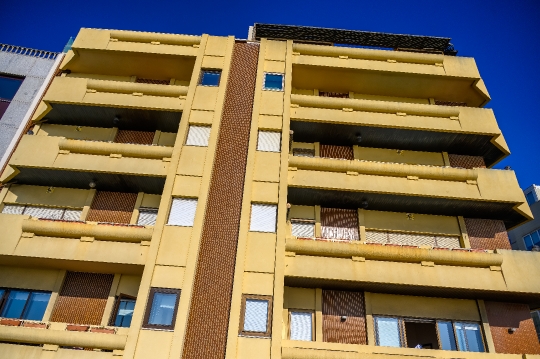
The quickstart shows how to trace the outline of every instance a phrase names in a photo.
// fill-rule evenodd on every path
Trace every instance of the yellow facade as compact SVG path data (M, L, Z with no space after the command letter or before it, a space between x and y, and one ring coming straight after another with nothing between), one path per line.
M0 358L152 358L325 359L419 357L444 358L535 358L540 349L530 312L540 306L540 289L538 253L511 251L505 231L533 218L513 171L491 169L510 152L491 109L482 108L491 99L473 59L426 51L391 51L264 37L249 41L208 35L196 36L82 28L32 118L33 132L22 137L0 179L0 301ZM232 159L246 164L228 168L239 172L244 181L224 193L235 197L238 208L219 208L215 187L220 162ZM242 109L242 99L231 100L238 82L240 45L257 50L256 71L244 75L254 85L247 109ZM208 221L217 210L225 230L230 222L236 230L232 263L224 246L223 255L205 259L207 242L222 228ZM226 299L200 303L202 263L210 263L217 287L228 282ZM244 139L225 143L228 120L237 108L250 116ZM44 293L48 300L34 313L30 303L9 301L22 292ZM454 351L445 347L441 322L453 326ZM398 336L383 331L381 319L395 320ZM266 317L262 318L247 305L266 304ZM461 340L459 334L474 327L479 336ZM204 343L215 337L224 345L214 349ZM508 314L497 317L497 305L510 308ZM419 339L435 335L437 340L427 345ZM219 76L217 83L205 83L205 76ZM268 330L251 330L263 320ZM284 82L271 85L271 74ZM216 312L227 318L214 323ZM195 308L207 306L207 317Z

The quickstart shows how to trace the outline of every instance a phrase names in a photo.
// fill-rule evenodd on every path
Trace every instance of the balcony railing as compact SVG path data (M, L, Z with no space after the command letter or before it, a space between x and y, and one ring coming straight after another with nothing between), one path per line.
M0 52L4 52L34 57L53 60L59 55L59 53L48 51L33 49L24 47L5 44L0 44Z
M143 83L103 80L89 79L87 81L87 91L94 92L122 93L127 94L135 94L153 96L174 97L176 98L187 95L188 87L184 86L171 85L167 86L163 85Z
M118 154L127 157L151 159L158 159L168 158L172 157L173 147L158 146L154 146L131 144L113 143L97 141L88 141L78 140L62 139L59 143L59 149L73 153L99 155L105 155Z

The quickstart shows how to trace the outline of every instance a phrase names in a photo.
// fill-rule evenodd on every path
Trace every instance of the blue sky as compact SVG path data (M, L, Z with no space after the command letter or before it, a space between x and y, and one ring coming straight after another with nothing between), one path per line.
M191 34L234 35L243 39L247 36L248 26L258 22L326 27L372 31L449 37L461 56L474 57L493 100L486 107L493 108L512 154L495 167L511 166L516 172L521 186L525 188L534 183L540 184L540 113L537 109L540 98L540 20L540 0L502 1L498 0L394 1L387 0L357 1L344 0L338 1L217 1L107 1L99 0L80 2L58 0L53 2L43 1L18 0L5 2L1 5L0 42L46 50L61 51L70 36L76 36L80 27L135 30Z

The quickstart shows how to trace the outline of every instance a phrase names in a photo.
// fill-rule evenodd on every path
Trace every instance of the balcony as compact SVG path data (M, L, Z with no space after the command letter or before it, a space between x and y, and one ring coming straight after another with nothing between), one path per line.
M463 102L472 107L481 107L489 101L490 97L477 69L474 59L433 54L365 49L303 44L293 44L293 87L299 89L322 89L326 91L345 92L353 91L354 93L384 96L398 96L412 98L433 98L446 101Z

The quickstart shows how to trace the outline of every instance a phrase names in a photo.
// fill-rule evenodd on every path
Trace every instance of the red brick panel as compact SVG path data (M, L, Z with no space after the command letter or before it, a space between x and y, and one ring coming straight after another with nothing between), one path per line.
M488 249L492 250L497 249L511 249L511 248L507 232L503 221L499 220L480 219L464 218L471 246L474 249Z
M331 92L329 92L319 91L319 96L324 97L343 98L349 98L349 93Z
M168 85L170 84L170 80L161 80L142 78L136 78L136 83L156 84L164 85Z
M359 240L358 223L358 215L357 210L350 209L323 208L321 210L321 233L323 238L331 239L354 240Z
M328 158L339 159L353 160L354 158L353 148L350 146L342 146L326 145L320 144L320 157Z
M367 344L366 325L364 297L363 292L355 292L339 291L323 290L322 295L323 335L323 341L328 342L352 344Z
M538 338L528 305L524 304L512 303L490 302L486 301L485 303L489 324L495 347L496 353L517 354L540 354L540 346ZM513 333L508 332L511 327L518 329Z
M95 325L100 325L114 277L112 274L106 274L75 272L67 272L63 286L56 301L50 320L56 322L61 322L74 324Z
M98 222L117 223L129 224L135 205L137 197L136 193L109 192L105 191L98 191L95 196L86 219L88 221Z
M152 145L155 133L154 132L144 131L118 130L114 143L138 144Z
M235 264L247 158L259 49L258 44L236 43L234 47L218 139L203 228L185 337L183 359L221 359L225 357Z
M465 169L482 168L486 168L486 166L483 157L479 156L473 156L461 155L449 154L450 167L467 168Z

